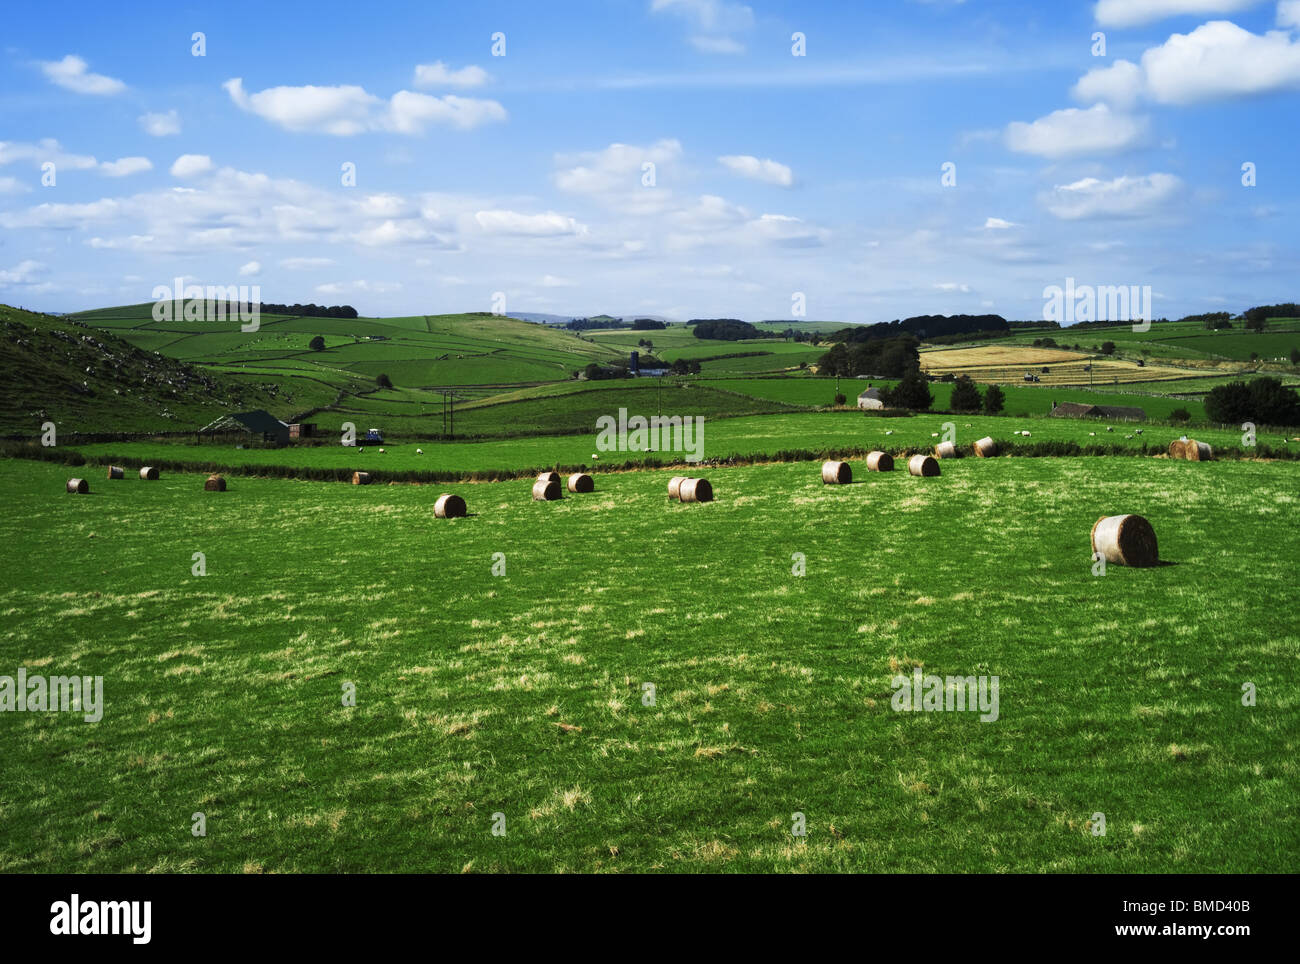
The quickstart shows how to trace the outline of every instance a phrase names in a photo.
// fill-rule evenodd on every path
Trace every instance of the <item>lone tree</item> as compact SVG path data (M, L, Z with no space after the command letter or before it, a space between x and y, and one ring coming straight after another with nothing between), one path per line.
M1001 388L997 385L989 385L985 393L984 400L984 410L986 414L993 415L1000 413L1005 408L1005 395Z
M314 351L321 351L325 349L326 345L325 340L322 336L318 335L313 337L309 343L309 348Z
M885 401L889 406L916 410L929 410L934 402L926 379L916 370L912 370L905 375L895 388L885 393Z
M384 373L380 373L375 380L380 388L389 389L394 387L392 382L388 375Z
M983 399L977 385L967 376L963 375L957 379L953 389L950 401L950 410L958 412L972 412L979 411L983 403Z
M1100 347L1101 354L1110 355L1114 354L1116 347L1114 341L1104 341Z

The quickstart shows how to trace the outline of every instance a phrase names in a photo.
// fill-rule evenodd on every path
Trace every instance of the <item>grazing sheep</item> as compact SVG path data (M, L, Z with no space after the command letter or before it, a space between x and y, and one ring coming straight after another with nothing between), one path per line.
M1107 432L1114 432L1114 428L1112 427L1107 427Z
M598 454L593 453L591 457L593 461L599 460L599 458Z
M385 449L381 447L378 451L380 455L385 453Z
M422 449L418 448L417 449L416 454L418 455L422 455L423 453Z
M893 434L893 430L888 430L884 433L888 436Z
M1091 437L1095 437L1096 433L1094 432L1090 432L1089 435Z

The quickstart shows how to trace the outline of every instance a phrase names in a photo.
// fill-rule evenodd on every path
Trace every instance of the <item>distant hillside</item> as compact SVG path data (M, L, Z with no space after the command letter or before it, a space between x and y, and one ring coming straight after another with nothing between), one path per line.
M5 345L0 355L0 434L38 437L44 421L54 421L58 433L93 432L183 431L199 427L224 412L252 408L286 411L294 403L274 382L259 386L211 373L196 366L147 352L120 338L64 317L40 314L0 305L0 337Z

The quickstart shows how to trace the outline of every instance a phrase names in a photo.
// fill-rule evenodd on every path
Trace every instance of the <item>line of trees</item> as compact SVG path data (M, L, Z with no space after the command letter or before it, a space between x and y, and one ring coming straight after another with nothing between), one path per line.
M313 304L304 305L300 304L287 305L283 304L261 303L259 307L260 313L308 317L349 318L358 318L357 310L349 305L324 306Z

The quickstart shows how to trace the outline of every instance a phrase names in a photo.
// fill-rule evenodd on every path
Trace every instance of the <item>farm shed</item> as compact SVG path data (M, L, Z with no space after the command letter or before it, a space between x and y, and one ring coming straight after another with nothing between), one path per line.
M860 409L869 410L877 410L885 408L880 389L870 387L859 395L857 404Z
M1054 405L1050 414L1057 417L1078 418L1089 417L1141 421L1146 420L1146 413L1142 408L1136 407L1087 404L1067 402Z
M254 410L249 412L237 413L220 417L199 430L200 437L243 433L247 435L260 436L262 441L279 446L288 444L290 437L290 427L264 410Z
M288 426L290 438L303 438L314 437L317 433L317 427L316 423L290 423Z

